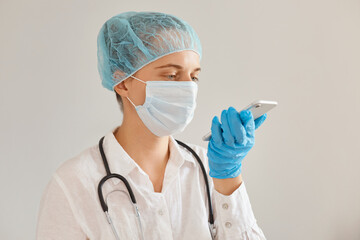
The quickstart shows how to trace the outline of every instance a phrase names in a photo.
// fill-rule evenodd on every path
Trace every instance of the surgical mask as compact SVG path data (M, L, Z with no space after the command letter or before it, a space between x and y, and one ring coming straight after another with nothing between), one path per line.
M140 118L148 129L154 134L158 136L166 136L181 132L183 131L193 118L196 105L196 100L198 88L197 83L190 81L148 81L146 82L133 76L131 77L146 84L146 98L144 104L137 106L127 97L127 99L131 102Z

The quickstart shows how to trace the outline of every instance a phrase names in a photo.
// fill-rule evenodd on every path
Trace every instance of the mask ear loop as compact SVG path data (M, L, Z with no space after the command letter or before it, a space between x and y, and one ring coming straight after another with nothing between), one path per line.
M135 104L127 97L127 98L134 107L135 108L136 108Z
M138 78L133 76L134 75L129 76L131 77L146 84L148 84L146 82Z
M148 84L146 82L131 75L130 77L131 77L146 84ZM136 108L135 104L127 97L127 98L134 107L135 108Z

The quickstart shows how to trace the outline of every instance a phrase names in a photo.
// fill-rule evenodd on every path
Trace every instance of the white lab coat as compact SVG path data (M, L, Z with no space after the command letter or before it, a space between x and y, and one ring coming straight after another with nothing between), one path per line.
M104 137L103 147L112 173L117 173L125 177L131 185L137 201L146 240L171 240L190 239L203 240L210 240L211 236L208 228L208 210L205 183L199 164L190 152L176 143L175 139L170 135L170 155L166 168L161 193L155 192L151 181L148 176L124 150L117 141L113 133L116 127ZM53 175L44 192L40 205L37 228L37 240L59 239L84 240L88 239L95 240L101 239L108 240L115 239L113 233L100 204L97 190L99 181L106 173L99 150L97 143L76 156L64 162ZM216 229L216 239L227 240L234 239L265 240L264 234L257 224L247 193L244 182L229 196L221 194L214 189L211 176L207 175L210 185ZM110 179L103 186L103 191L109 207L109 212L121 239L140 239L137 221L129 198L124 192L112 190L127 190L124 185L119 179ZM188 144L200 156L208 174L208 165L206 153L207 149L193 144Z

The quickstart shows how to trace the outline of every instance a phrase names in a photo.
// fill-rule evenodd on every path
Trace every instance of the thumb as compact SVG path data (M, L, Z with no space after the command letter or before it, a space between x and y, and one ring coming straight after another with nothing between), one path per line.
M265 120L267 117L267 113L264 114L259 117L260 118L255 119L255 130L262 125Z

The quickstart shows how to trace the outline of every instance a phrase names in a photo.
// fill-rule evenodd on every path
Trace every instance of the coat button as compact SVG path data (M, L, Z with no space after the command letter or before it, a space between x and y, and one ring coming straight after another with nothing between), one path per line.
M229 207L227 203L225 203L222 205L223 209L228 209L228 207Z
M230 222L226 222L225 225L227 228L231 228L232 224Z
M163 211L160 209L158 212L159 215L163 215Z

